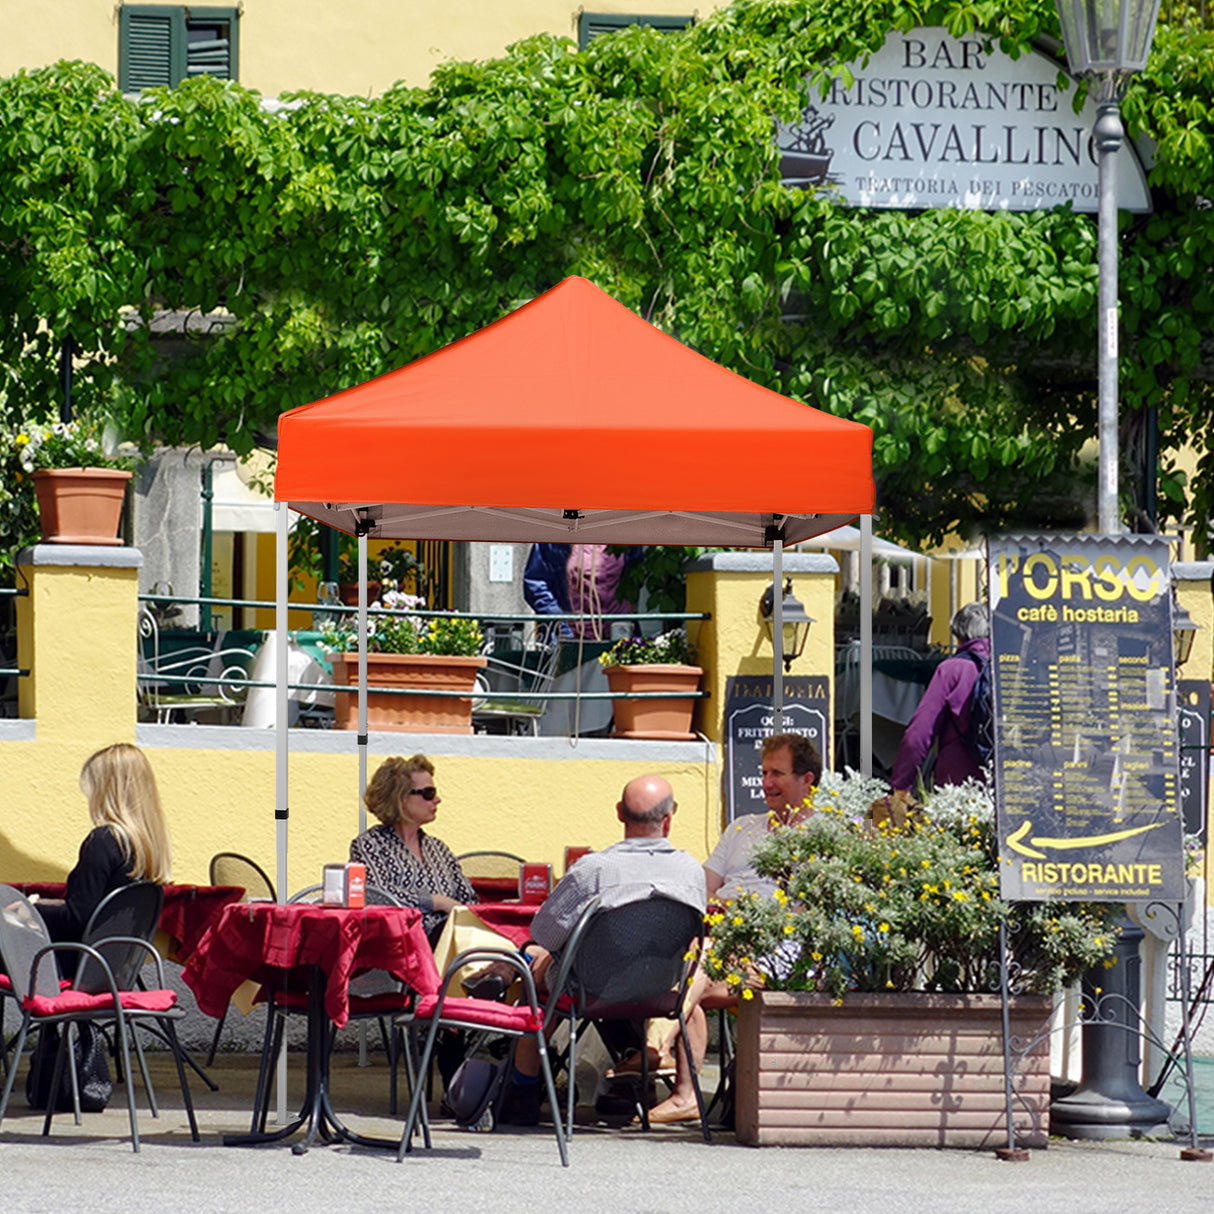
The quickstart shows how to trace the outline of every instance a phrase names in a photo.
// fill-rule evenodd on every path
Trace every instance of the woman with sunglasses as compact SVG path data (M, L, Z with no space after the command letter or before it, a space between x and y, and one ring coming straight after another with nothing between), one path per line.
M367 808L381 823L351 841L349 859L365 865L367 883L388 891L406 905L421 910L424 928L433 945L442 931L448 912L455 906L477 902L476 894L449 847L421 828L434 821L441 801L434 783L434 764L420 753L409 758L393 757L386 759L375 772L364 795Z

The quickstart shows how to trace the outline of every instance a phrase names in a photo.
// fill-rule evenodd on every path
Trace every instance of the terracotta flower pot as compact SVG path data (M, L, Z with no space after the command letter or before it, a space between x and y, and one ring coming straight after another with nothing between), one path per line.
M736 1072L736 1132L739 1140L750 1145L909 1147L999 1147L1008 1145L1001 1004L999 995L958 995L926 993L850 994L838 1002L822 994L758 992L739 1007ZM1050 1087L1048 1022L1053 1002L1046 996L1018 996L1011 1000L1011 1032L1020 1049L1027 1049L1015 1068L1014 1122L1019 1146L1047 1146Z
M476 675L488 662L481 656L464 657L436 655L368 653L367 658L367 687L403 687L465 693L467 696L378 694L373 690L368 691L368 728L377 730L472 734L471 712ZM335 698L335 728L358 729L357 692L337 691ZM333 680L338 687L358 687L358 654L347 653L333 658Z
M122 540L117 535L127 483L132 475L130 471L102 468L37 469L33 474L44 543L121 546Z
M615 736L652 739L687 740L695 738L691 726L696 699L672 697L668 699L661 698L613 701ZM703 671L702 667L671 664L609 665L603 670L611 692L688 692L697 690Z
M340 582L338 591L340 600L343 605L357 607L359 595L359 583L355 582ZM367 583L367 600L370 604L379 598L382 587L380 581L369 579Z

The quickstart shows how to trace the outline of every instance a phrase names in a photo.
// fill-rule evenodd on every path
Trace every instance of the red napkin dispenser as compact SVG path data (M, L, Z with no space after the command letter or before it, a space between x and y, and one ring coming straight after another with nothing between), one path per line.
M590 853L593 849L585 846L566 846L564 853L564 872L568 873L573 864L583 856Z
M519 900L525 903L542 903L547 897L551 889L552 881L552 865L545 863L525 863L520 865L519 888Z
M366 870L364 865L359 863L339 863L324 865L322 902L324 906L358 909L365 907Z

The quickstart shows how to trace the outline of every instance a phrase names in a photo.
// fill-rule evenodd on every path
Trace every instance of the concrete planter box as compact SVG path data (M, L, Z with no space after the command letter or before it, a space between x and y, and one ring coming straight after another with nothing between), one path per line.
M738 1024L736 1076L736 1133L740 1142L752 1145L994 1148L1007 1145L1001 1003L998 995L854 994L836 1004L829 996L757 991L753 1000L741 1002ZM1014 1112L1018 1146L1046 1146L1050 1089L1048 1034L1044 1034L1018 1066ZM1027 1043L1046 1027L1053 1001L1041 995L1011 1000L1012 1039Z

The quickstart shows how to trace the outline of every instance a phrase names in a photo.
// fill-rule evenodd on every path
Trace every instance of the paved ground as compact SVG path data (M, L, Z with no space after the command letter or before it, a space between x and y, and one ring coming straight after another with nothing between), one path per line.
M284 1146L225 1148L221 1134L246 1130L254 1073L249 1056L228 1056L214 1068L221 1091L196 1093L203 1142L191 1143L173 1076L164 1059L153 1060L162 1116L154 1122L140 1097L141 1153L130 1149L122 1088L104 1114L85 1115L83 1127L74 1127L69 1113L56 1116L51 1139L41 1139L41 1115L29 1112L18 1095L0 1133L0 1207L8 1214L36 1214L85 1208L92 1214L284 1210L432 1210L450 1214L532 1214L541 1207L609 1214L698 1214L751 1202L792 1212L828 1210L840 1214L914 1214L918 1211L1035 1214L1206 1213L1214 1204L1214 1163L1181 1162L1177 1142L1053 1143L1021 1164L1001 1163L988 1151L751 1149L720 1132L705 1146L695 1128L656 1128L647 1135L631 1127L580 1126L571 1144L571 1167L561 1169L552 1132L545 1128L473 1135L439 1122L433 1152L418 1151L398 1165L392 1152L322 1145L299 1157ZM358 1131L397 1139L401 1119L387 1117L387 1071L381 1057L361 1069L352 1055L335 1060L335 1103ZM298 1088L299 1058L292 1056L292 1077Z

